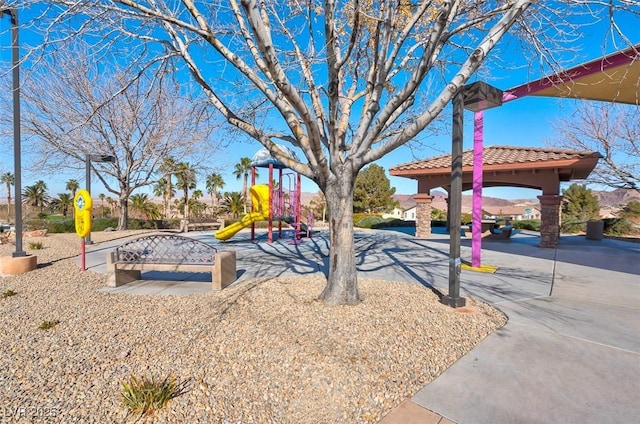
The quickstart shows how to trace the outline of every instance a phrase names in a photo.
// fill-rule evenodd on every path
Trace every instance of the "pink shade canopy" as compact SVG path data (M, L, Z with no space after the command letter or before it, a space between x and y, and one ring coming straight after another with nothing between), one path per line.
M590 100L605 101L636 105L640 105L640 43L630 48L575 67L560 73L537 80L506 91L504 95L504 101L510 101L527 95L549 97L576 98Z

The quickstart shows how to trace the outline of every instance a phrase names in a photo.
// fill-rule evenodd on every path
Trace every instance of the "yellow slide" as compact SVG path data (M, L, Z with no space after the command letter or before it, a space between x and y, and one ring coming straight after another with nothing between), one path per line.
M269 215L269 208L270 204L269 199L269 185L255 185L250 188L250 193L253 212L246 214L241 220L219 230L214 233L215 238L219 240L228 240L241 230L249 226L254 222L268 219Z

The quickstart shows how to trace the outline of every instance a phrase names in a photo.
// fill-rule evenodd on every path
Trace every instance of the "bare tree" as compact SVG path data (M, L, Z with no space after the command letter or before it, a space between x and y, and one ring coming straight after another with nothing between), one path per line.
M164 66L148 66L132 75L133 70L119 67L117 57L101 55L99 63L92 63L93 54L88 48L59 51L37 62L23 88L23 131L28 137L28 143L39 159L34 165L38 169L59 173L64 168L83 169L87 155L108 155L116 157L116 163L91 162L92 174L97 176L109 192L118 196L120 212L118 229L127 229L129 197L135 189L155 183L155 173L166 157L189 158L194 163L199 163L216 151L216 146L209 140L214 127L203 101L197 99L173 81Z
M574 113L561 119L554 124L556 134L549 144L571 149L600 152L602 156L593 172L589 177L588 182L604 185L616 189L620 188L640 191L640 115L637 106L617 105L606 103L579 102Z
M320 297L329 305L359 303L352 219L354 181L361 168L405 144L429 127L485 60L498 42L514 24L523 46L531 48L531 62L555 63L550 47L558 38L572 33L563 5L582 1L536 2L525 0L489 1L332 0L216 0L207 2L156 0L98 0L91 2L52 0L43 17L54 15L56 20L47 28L48 40L63 40L71 33L51 34L65 29L63 22L77 34L90 31L93 37L105 34L103 46L118 48L118 42L133 46L136 39L156 61L178 58L206 94L210 104L235 128L263 144L281 163L315 181L326 197L330 221L330 261L328 282ZM302 152L305 161L295 161L276 146L284 140Z

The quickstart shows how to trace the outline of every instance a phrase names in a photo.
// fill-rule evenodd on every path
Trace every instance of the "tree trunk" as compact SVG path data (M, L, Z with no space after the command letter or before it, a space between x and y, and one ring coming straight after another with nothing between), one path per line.
M183 219L188 221L189 217L189 206L188 202L189 198L188 193L188 189L184 189L184 200L183 215Z
M167 176L167 190L166 199L167 211L164 215L169 215L170 218L171 212L172 188L172 173L168 173Z
M353 236L353 194L354 178L346 176L327 186L325 194L329 214L330 230L329 272L327 284L320 296L324 303L330 306L355 304L361 301L357 281L357 274L354 241Z
M122 196L119 200L120 215L118 225L118 230L126 230L128 227L128 198L122 198Z

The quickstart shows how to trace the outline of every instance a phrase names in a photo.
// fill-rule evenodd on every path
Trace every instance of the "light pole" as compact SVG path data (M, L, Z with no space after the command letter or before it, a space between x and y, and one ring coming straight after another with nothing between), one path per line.
M449 292L447 296L443 296L441 302L455 308L465 306L466 302L465 298L460 297L460 285L461 261L460 255L461 233L461 217L463 174L463 113L465 108L475 112L502 105L502 91L483 82L476 82L460 89L453 99L453 118L451 180L449 208L450 247L449 264ZM473 232L479 232L475 228Z
M86 154L85 161L85 184L85 188L87 192L91 195L91 162L99 162L103 163L106 162L115 163L116 159L114 156L108 155L90 154ZM92 244L91 237L91 232L85 237L85 244L89 245Z
M20 115L19 46L18 16L16 9L0 9L0 12L4 15L9 15L11 20L12 52L12 76L13 82L12 86L13 98L13 121L14 143L14 172L15 182L14 186L15 190L14 200L15 206L15 252L11 255L14 257L22 257L27 255L23 248L22 224L21 193L21 138Z

